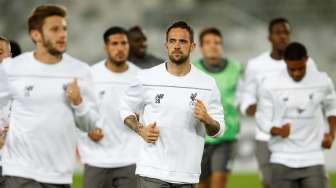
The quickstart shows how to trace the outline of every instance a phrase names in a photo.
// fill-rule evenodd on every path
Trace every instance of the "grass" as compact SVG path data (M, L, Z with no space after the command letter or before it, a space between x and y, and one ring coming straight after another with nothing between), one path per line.
M229 181L228 188L262 188L260 184L258 175L253 173L247 174L249 173L243 173L241 174L233 174L230 179ZM74 183L72 187L73 188L82 188L82 177L81 175L78 175L74 176ZM330 188L336 188L336 172L334 172L329 174L329 182Z

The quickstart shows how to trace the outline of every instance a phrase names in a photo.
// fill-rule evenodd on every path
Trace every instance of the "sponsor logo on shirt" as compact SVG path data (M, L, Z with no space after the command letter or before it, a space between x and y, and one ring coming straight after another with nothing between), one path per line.
M32 85L27 85L29 86L25 86L24 91L24 95L25 97L29 97L31 92L34 88L34 86Z
M163 100L164 94L157 94L155 98L155 102L156 104L160 104L161 100L162 98Z

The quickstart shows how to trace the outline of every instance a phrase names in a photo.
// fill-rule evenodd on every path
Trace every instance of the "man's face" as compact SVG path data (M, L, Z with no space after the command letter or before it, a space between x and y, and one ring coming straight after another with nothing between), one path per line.
M185 63L189 58L191 52L195 47L195 43L190 41L190 36L189 32L185 29L179 28L172 28L168 34L167 39L165 46L168 52L168 56L171 62L179 65Z
M6 58L11 56L10 47L8 43L6 41L0 40L0 62L1 64L2 60Z
M286 60L287 68L288 73L293 80L297 82L301 81L304 77L306 73L306 66L307 58L306 58L302 60Z
M121 65L125 63L128 57L129 51L129 45L127 37L125 34L119 33L121 34L117 34L111 35L108 37L108 39L107 43L105 43L105 51L110 61L116 65Z
M222 58L223 52L223 48L222 41L221 37L213 34L205 34L207 35L203 36L201 49L203 56L204 59L212 60L209 62L218 62L219 64L219 60Z
M269 37L269 41L271 42L273 49L277 50L284 51L288 44L290 40L290 27L288 23L278 23L274 25L273 24Z
M142 32L138 31L134 31L129 33L129 39L130 49L132 53L133 54L137 57L142 58L146 55L147 45L147 39L145 35Z
M49 53L53 55L61 55L66 51L67 37L66 22L64 18L59 16L50 16L45 19L41 31L35 30L33 30L33 38L36 42L41 44L44 49Z

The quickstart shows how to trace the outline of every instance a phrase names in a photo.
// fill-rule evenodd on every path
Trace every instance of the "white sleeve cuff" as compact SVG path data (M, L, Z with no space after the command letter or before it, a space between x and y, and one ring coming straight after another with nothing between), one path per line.
M83 99L81 103L78 105L73 105L71 102L71 107L75 110L75 114L78 116L81 116L85 114L89 111L89 108L84 99Z
M247 115L246 113L246 109L247 111L248 107L254 104L256 104L257 101L255 100L250 99L242 102L241 101L240 107L241 113L246 116Z
M137 117L135 113L134 112L122 111L120 112L120 116L123 122L124 122L126 118L133 115L133 116Z

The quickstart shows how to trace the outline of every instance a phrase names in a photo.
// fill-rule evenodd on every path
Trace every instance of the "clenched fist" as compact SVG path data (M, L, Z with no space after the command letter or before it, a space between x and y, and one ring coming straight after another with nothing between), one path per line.
M74 80L67 85L66 90L66 94L69 100L72 104L76 106L79 105L82 101L82 99L79 86L76 77Z
M88 136L92 141L97 142L101 140L104 136L102 129L98 128L95 128L91 130L88 134Z
M152 123L146 126L140 128L138 134L148 143L150 143L155 144L155 143L158 139L160 133L159 129L156 125L156 122Z

